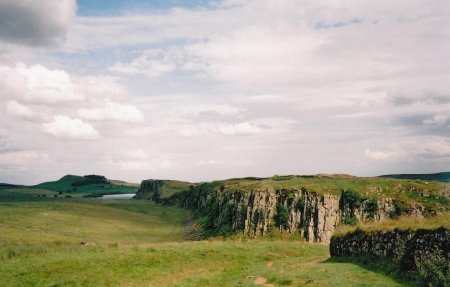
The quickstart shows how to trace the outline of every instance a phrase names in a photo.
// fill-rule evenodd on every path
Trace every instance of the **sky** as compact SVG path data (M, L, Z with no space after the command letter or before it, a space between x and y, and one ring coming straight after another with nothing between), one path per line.
M395 173L426 173L450 170L450 0L402 0L394 1L326 0L322 1L288 0L143 1L93 0L0 0L0 182L31 184L56 179L66 174L102 174L109 178L138 182L143 179L156 178L202 181L235 177L293 174L342 173L365 176Z

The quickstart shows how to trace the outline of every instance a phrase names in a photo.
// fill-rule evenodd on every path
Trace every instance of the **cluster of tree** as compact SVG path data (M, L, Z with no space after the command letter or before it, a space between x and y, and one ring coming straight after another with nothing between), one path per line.
M71 185L74 186L80 186L94 184L107 184L111 183L107 180L107 178L101 175L85 175L81 180L73 182Z

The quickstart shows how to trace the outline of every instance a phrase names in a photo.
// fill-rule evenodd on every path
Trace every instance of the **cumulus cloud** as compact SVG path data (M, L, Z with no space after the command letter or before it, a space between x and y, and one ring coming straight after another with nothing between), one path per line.
M14 43L20 43L30 45L43 45L54 44L64 37L68 27L71 23L76 11L76 0L41 0L37 1L21 0L0 0L0 39Z
M84 100L85 96L76 91L76 85L68 73L62 70L52 70L40 65L27 66L23 62L11 67L4 65L0 66L0 90L7 97L19 99L28 102L35 103L52 104Z
M84 108L79 110L78 113L79 116L85 119L95 121L100 121L111 120L127 122L132 123L142 122L144 118L143 113L136 107L132 105L128 104L121 104L113 102L106 102L103 107L95 108Z
M232 123L210 122L203 122L196 124L186 125L176 128L179 134L184 137L197 137L207 135L211 135L216 134L228 136L236 136L255 135L261 133L263 129L262 126L249 122ZM266 126L267 129L272 127Z
M98 137L99 133L91 124L75 118L75 119L63 115L59 115L54 117L53 121L48 123L43 124L43 130L48 133L56 137L70 139L76 139L85 140L94 139Z

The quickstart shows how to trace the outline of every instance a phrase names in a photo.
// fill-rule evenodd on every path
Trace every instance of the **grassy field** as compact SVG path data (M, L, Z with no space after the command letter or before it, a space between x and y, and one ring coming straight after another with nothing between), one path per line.
M197 242L184 242L182 221L187 211L173 207L164 207L145 201L109 201L90 199L41 199L30 202L0 202L0 286L281 286L407 286L397 281L390 273L352 262L334 262L329 260L328 246L324 245L280 240L242 240L220 239ZM90 246L81 245L80 242L89 242Z

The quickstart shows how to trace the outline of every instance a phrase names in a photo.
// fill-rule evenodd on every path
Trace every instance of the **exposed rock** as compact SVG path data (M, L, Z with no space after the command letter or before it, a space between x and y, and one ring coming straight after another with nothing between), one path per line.
M282 232L290 234L298 234L309 242L318 242L329 243L333 233L339 224L370 221L379 221L389 218L398 211L396 200L391 198L381 197L377 200L371 199L363 195L349 191L344 191L339 195L313 193L304 188L296 190L276 190L270 187L259 189L244 190L238 189L229 190L219 182L203 184L190 187L166 197L159 197L161 187L169 183L159 180L144 180L135 199L150 199L163 204L174 204L193 209L207 218L204 228L217 235L233 232L241 232L251 237L265 235L272 229L277 228ZM406 211L408 215L422 216L424 209L419 205L410 205ZM381 193L381 188L373 188L370 192Z
M157 180L151 179L149 180L143 180L138 191L134 197L134 199L151 199L155 196L155 192L156 192L163 186L164 182L163 180Z

